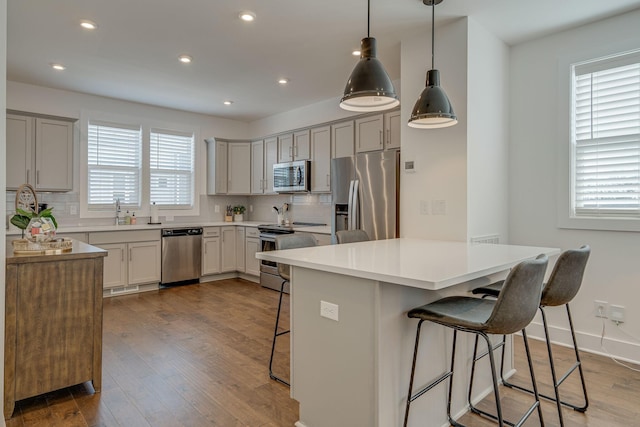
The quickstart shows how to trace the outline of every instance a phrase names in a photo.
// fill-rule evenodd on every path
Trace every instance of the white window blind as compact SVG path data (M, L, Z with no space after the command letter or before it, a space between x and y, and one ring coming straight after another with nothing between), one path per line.
M140 127L131 127L120 125L112 125L89 122L88 128L88 204L90 209L104 209L106 204L112 206L116 198L120 199L122 205L140 206L141 149L142 145L141 131Z
M194 199L194 136L191 134L152 129L150 135L150 202L161 206L184 207L192 207Z
M629 54L573 65L573 210L575 216L596 217L640 217L640 51Z

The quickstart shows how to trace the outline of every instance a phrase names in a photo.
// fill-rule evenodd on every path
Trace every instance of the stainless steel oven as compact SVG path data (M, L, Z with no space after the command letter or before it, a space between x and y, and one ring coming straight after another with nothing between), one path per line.
M275 240L278 235L294 233L294 231L291 227L281 226L273 224L267 224L258 226L260 233L260 248L263 252L275 250ZM279 290L283 279L278 275L277 263L265 260L261 260L260 265L260 282L261 286L275 290ZM285 292L289 293L289 286L288 283L285 287Z

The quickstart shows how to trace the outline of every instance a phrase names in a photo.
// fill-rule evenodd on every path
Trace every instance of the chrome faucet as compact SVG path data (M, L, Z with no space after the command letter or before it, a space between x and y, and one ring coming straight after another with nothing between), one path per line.
M120 221L120 215L121 211L120 202L120 198L116 198L115 203L115 225L119 225Z

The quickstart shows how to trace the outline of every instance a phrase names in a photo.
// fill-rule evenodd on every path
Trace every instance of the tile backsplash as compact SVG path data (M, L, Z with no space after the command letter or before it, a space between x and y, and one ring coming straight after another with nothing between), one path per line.
M224 221L225 205L244 205L247 209L244 215L244 220L255 221L263 221L267 223L275 223L278 217L272 206L280 207L285 203L290 203L289 218L292 221L330 224L331 206L331 194L288 194L249 196L229 196L225 195L215 196L200 195L200 216L175 216L175 222L199 222ZM65 193L37 193L38 203L47 203L49 207L53 207L53 213L60 226L97 225L111 225L111 218L81 218L79 212L79 193L75 192ZM7 220L15 213L15 191L6 191ZM140 217L145 222L148 217ZM215 212L218 205L219 212ZM160 211L161 221L163 216Z

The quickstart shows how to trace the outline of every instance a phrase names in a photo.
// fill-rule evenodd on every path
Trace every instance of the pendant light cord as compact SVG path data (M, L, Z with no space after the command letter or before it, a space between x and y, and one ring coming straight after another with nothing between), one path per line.
M432 65L431 70L435 69L434 61L435 53L435 4L435 0L432 0L432 50L431 54L432 60Z
M367 36L369 39L370 35L370 0L368 0L367 17Z

